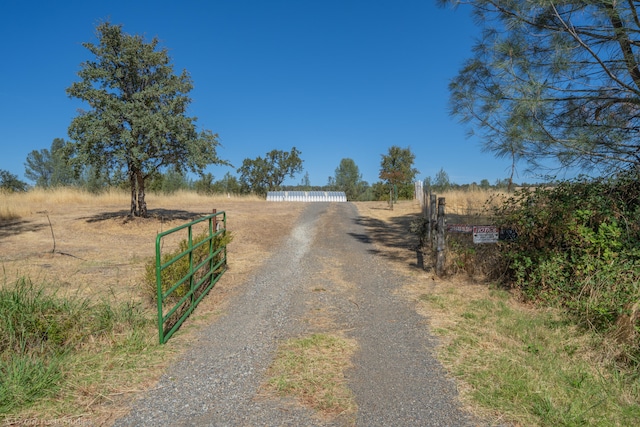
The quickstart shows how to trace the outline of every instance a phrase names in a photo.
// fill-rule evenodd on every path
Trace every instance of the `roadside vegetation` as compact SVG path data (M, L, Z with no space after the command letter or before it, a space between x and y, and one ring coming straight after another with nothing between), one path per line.
M451 112L481 138L483 149L511 162L511 177L522 164L535 173L543 173L548 165L561 172L589 172L591 177L521 189L496 202L491 212L493 223L508 231L507 239L494 245L472 245L470 236L451 234L447 244L449 281L418 294L418 298L446 322L434 329L443 335L442 355L452 370L468 385L464 393L485 411L522 425L588 425L623 426L640 424L640 174L639 139L640 118L631 106L640 98L636 47L625 49L636 44L638 4L626 2L584 2L558 3L491 0L487 2L464 2L483 30L470 56L449 84ZM458 6L462 2L442 0L441 5ZM463 280L482 284L462 286Z
M432 330L442 338L440 358L463 383L462 393L475 411L491 418L527 425L590 425L617 426L636 425L640 419L640 227L639 179L633 171L610 178L582 178L546 186L519 189L511 193L496 193L477 205L478 213L454 211L447 217L452 221L480 225L490 223L512 231L508 238L496 244L474 245L470 235L448 233L446 278L439 278L436 286L417 285L411 291L432 323ZM464 205L464 194L443 192L448 207ZM425 233L419 226L421 219L413 221L414 232ZM427 242L425 252L428 259L433 253Z
M20 278L13 282L5 282L0 291L0 420L10 423L14 420L28 419L41 421L57 419L73 420L87 416L86 411L122 398L136 390L131 388L131 378L139 378L147 370L161 363L170 350L157 345L153 319L139 304L127 303L114 304L109 302L69 296L61 297L50 291L56 288L56 283L35 284L29 278Z
M636 172L620 174L613 178L585 179L561 183L549 189L541 188L517 193L494 211L497 225L515 230L516 237L497 246L505 266L503 282L515 288L526 301L562 308L581 326L612 337L620 344L615 359L635 367L640 365L640 202L640 182Z
M511 292L491 285L470 284L467 280L450 279L441 281L433 288L416 287L414 295L419 302L419 309L429 320L431 329L441 340L437 356L457 380L464 403L473 412L499 425L552 426L635 426L640 418L640 390L636 369L616 363L610 356L618 351L615 342L592 330L581 328L562 310L525 304Z

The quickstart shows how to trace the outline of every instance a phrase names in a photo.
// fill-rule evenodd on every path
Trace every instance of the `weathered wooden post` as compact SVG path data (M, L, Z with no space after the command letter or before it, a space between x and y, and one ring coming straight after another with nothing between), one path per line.
M436 248L436 234L435 232L437 223L436 218L437 220L437 215L436 194L430 194L430 198L429 207L430 211L429 216L429 241L433 250L437 249Z
M428 222L429 216L429 207L428 209L429 203L429 194L428 190L424 187L421 203L422 201L421 207L423 216Z
M437 231L436 260L436 274L441 277L444 274L445 266L445 199L445 198L438 198L437 227Z

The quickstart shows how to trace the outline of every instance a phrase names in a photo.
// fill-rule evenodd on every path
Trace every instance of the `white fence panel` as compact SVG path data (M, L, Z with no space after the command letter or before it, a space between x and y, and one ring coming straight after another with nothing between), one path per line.
M295 202L347 202L346 193L342 192L308 191L310 192L298 191L271 191L267 193L266 200L270 202L280 202L284 201Z

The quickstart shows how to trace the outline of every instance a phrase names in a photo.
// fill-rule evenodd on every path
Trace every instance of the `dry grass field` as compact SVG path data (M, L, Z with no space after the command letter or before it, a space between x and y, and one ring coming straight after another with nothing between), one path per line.
M97 195L70 189L54 190L33 190L27 193L2 194L0 200L0 263L2 267L0 286L6 287L25 277L38 284L42 284L47 292L108 302L142 304L152 317L155 307L144 293L143 282L145 267L154 256L157 234L209 213L214 209L227 214L227 228L234 237L228 249L229 267L227 272L183 328L183 332L170 341L170 353L179 354L189 343L191 332L201 323L224 311L228 299L290 232L305 204L299 203L271 203L255 198L206 197L191 193L178 193L170 196L149 194L147 198L150 218L128 218L129 195L125 192L113 192ZM384 202L357 203L362 220L372 233L389 240L380 243L380 254L393 260L411 262L415 244L408 234L408 224L420 210L415 202L400 202L392 212ZM147 368L122 391L116 383L104 386L111 396L128 395L128 390L145 389L159 376L169 357L164 364ZM116 413L117 402L93 398L89 390L81 398L86 402L95 420L109 420L101 406L106 403L111 414ZM173 241L169 239L163 243L170 247L186 236L178 232ZM36 416L37 412L26 415Z
M287 235L305 204L297 203L268 203L261 199L246 197L239 198L219 196L208 197L189 192L170 195L147 195L150 218L128 219L129 194L125 192L113 192L97 195L71 189L49 190L33 190L24 194L18 193L2 194L0 200L0 259L4 284L26 275L35 281L48 283L60 292L71 292L86 296L105 297L131 300L141 298L140 286L145 264L155 255L155 235L215 210L227 212L227 228L232 232L234 239L229 248L229 271L223 283L242 281L278 244ZM410 222L420 213L420 207L414 201L401 201L390 210L386 202L356 202L364 223L381 243L381 250L387 258L414 263L416 239L408 232ZM482 206L487 197L486 192L447 194L447 207L461 210L466 206ZM179 233L173 240L183 239L183 235Z
M131 219L127 217L129 201L127 193L109 193L97 196L78 191L66 189L53 191L34 191L24 194L3 194L0 203L0 212L5 213L0 220L0 261L5 284L25 275L35 281L48 283L59 292L71 292L84 296L136 300L142 297L141 282L145 265L155 254L155 239L157 234L209 213L214 209L227 214L227 227L234 236L234 241L229 247L229 270L223 283L230 287L251 272L288 232L303 206L299 204L270 204L255 198L206 197L191 193L179 193L169 196L147 195L150 217ZM187 236L178 234L164 243L168 245Z

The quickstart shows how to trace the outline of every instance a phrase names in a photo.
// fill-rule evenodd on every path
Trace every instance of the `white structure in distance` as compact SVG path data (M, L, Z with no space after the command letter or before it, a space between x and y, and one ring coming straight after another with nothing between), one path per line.
M337 191L269 191L267 194L267 201L280 202L345 202L347 201L345 192Z

